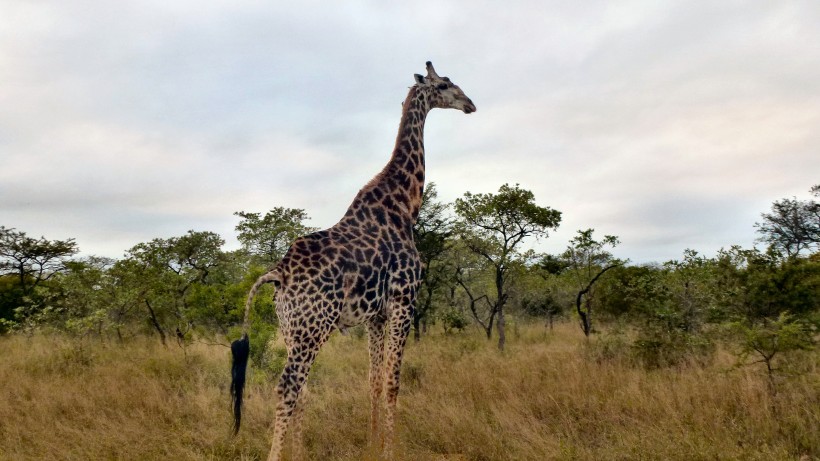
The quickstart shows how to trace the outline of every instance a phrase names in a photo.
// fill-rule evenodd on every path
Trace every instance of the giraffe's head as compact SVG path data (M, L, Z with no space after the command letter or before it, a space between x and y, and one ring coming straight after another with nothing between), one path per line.
M439 77L429 60L426 64L427 76L416 74L415 79L418 86L429 90L431 107L438 108L451 108L460 110L468 114L476 111L476 107L471 100L458 86L451 82L448 77Z

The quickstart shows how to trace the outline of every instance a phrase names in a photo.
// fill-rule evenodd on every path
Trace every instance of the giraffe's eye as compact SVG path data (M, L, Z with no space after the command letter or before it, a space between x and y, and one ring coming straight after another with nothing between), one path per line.
M448 86L446 83L442 83L437 85L437 89L441 90L445 90L449 87Z

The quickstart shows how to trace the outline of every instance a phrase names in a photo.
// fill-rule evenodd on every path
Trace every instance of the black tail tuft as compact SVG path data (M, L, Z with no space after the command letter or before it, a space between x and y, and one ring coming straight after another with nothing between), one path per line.
M238 433L241 421L241 410L243 399L243 392L245 383L247 366L250 350L249 339L246 333L241 338L235 341L231 345L231 350L233 359L231 372L232 374L232 380L230 389L233 403L234 419L234 436Z

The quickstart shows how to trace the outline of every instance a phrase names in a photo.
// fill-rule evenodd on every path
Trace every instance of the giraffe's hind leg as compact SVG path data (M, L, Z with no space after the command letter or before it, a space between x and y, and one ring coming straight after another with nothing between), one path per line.
M267 461L280 461L285 435L292 418L296 419L300 418L295 413L297 402L303 407L306 399L301 397L311 367L322 344L328 339L332 326L331 322L308 330L314 332L314 336L306 337L299 335L295 336L290 342L292 346L288 351L287 361L276 388L278 398L274 431L271 449ZM297 456L302 454L302 446L293 453ZM300 421L295 426L301 426Z
M291 448L292 458L296 460L306 459L304 448L303 426L306 407L306 403L310 398L310 388L307 384L303 386L295 407L291 423Z
M370 366L369 375L371 408L370 427L370 443L374 444L378 441L379 429L379 416L382 404L382 397L384 381L384 355L385 321L384 317L376 317L367 323L369 346Z

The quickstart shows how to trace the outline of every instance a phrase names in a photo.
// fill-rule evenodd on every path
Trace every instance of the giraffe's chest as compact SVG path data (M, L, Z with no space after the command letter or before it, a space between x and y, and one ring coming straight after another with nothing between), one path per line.
M415 301L415 296L420 279L420 266L417 255L414 251L405 253L395 253L384 257L385 264L378 266L360 265L353 271L345 274L344 287L345 299L336 325L341 329L360 324L374 317L390 317L388 310L393 304L410 305Z

